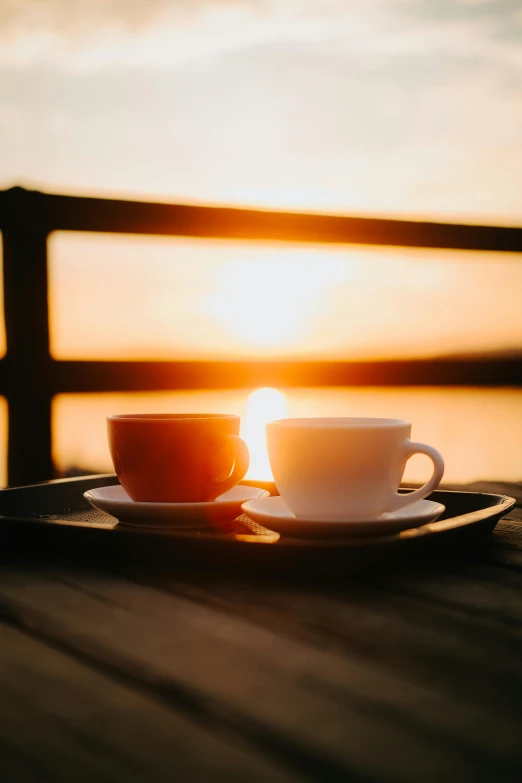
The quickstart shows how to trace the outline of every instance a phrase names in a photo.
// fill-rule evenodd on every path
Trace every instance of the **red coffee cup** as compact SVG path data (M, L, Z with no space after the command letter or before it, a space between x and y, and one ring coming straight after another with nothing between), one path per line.
M238 416L222 414L125 414L106 417L110 452L115 470L122 486L133 501L150 502L195 502L212 501L242 480L249 467L249 453L246 444L239 436L240 420Z

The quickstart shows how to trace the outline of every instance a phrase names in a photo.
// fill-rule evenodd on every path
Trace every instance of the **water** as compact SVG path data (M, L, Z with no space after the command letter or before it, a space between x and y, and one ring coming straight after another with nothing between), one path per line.
M522 480L522 389L424 388L394 388L328 389L298 389L285 392L287 415L293 416L376 416L404 418L413 422L412 438L432 444L445 456L447 481L464 482L482 479L513 481ZM106 443L105 416L117 412L232 412L242 416L243 432L252 450L251 478L269 478L269 469L264 450L264 420L283 416L284 406L277 394L259 395L248 406L250 392L240 391L186 393L62 395L56 398L53 408L53 429L55 437L55 460L61 470L110 471L111 463ZM426 457L417 456L409 460L405 480L422 481L427 477L429 462Z

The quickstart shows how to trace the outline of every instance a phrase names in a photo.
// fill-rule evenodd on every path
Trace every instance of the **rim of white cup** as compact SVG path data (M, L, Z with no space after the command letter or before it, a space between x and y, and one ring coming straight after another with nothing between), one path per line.
M299 426L306 427L331 427L351 429L358 428L370 428L374 427L387 428L411 426L411 422L402 419L373 417L305 417L303 418L288 418L273 420L267 423L267 426L275 425L293 427Z

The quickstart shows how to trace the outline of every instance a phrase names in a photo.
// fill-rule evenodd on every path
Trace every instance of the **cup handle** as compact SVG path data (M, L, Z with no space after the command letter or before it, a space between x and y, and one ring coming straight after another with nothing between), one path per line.
M231 474L224 482L215 482L214 487L217 491L215 496L219 496L239 483L244 477L250 465L250 456L248 448L246 444L240 437L233 435L227 436L232 440L232 444L235 456L234 466Z
M431 478L420 488L410 493L404 494L396 493L395 497L388 509L390 511L396 511L412 504L424 498L428 495L437 487L441 480L444 472L444 462L440 453L434 448L426 444L408 441L405 443L406 453L406 460L415 454L420 453L424 454L431 458L434 468Z

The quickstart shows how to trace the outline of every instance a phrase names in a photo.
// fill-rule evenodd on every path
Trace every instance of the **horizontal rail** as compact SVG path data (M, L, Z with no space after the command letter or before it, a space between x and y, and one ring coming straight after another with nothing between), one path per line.
M502 252L522 252L522 228L417 221L288 212L208 206L170 204L54 195L14 188L0 193L0 229L11 226L14 221L26 218L28 209L40 228L49 232L56 230L184 236L199 238L276 241L329 244L353 244Z
M375 361L370 362L264 361L211 362L195 361L168 362L152 361L50 361L46 374L46 392L51 395L64 393L129 392L200 390L250 389L262 386L276 386L280 388L362 386L449 386L522 387L522 359L496 360L470 360L438 359L433 360ZM17 389L10 389L9 359L5 358L0 361L0 394L14 393Z

